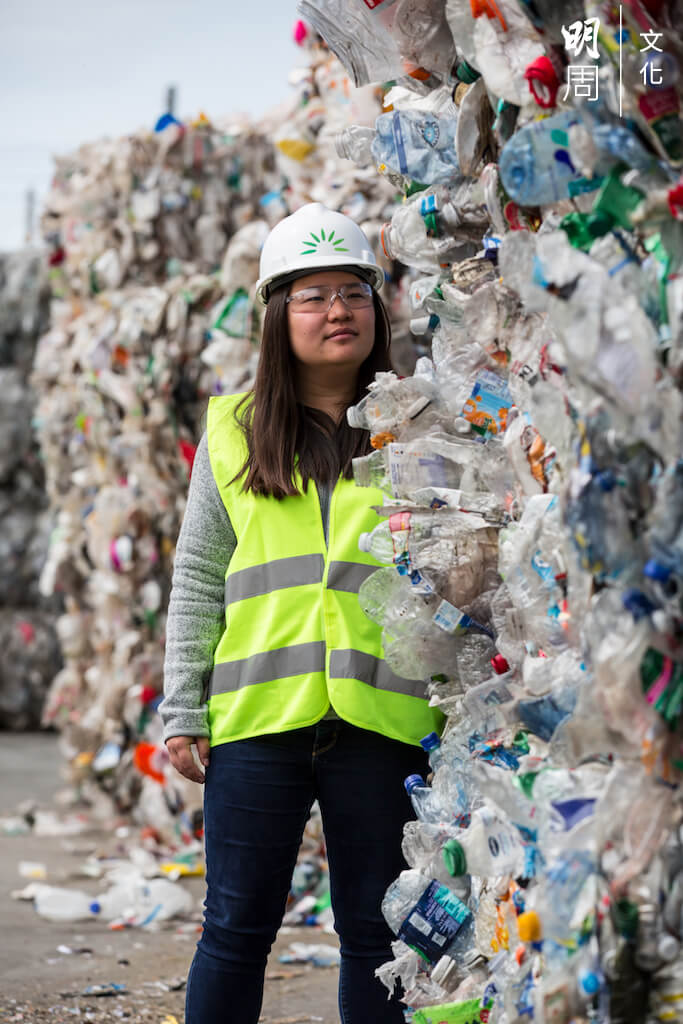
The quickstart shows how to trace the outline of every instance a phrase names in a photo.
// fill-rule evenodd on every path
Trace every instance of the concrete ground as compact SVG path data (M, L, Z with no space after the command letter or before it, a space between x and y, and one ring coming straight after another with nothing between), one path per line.
M204 879L187 879L182 882L196 898L197 920L191 923L168 922L158 932L136 929L112 931L98 921L57 924L40 918L30 902L11 900L10 891L23 888L29 880L19 875L19 861L39 862L47 866L47 883L83 889L94 895L102 886L95 880L76 876L89 847L112 852L112 835L94 832L70 839L4 834L0 829L0 1024L63 1024L77 1020L98 1022L124 1020L157 1024L183 1024L184 982L197 938ZM293 941L337 945L337 938L313 928L282 929L269 960L261 1021L265 1024L339 1024L336 1002L338 968L317 968L309 964L282 964L277 958ZM10 815L21 801L32 798L48 809L60 784L56 736L45 733L23 734L0 733L0 817ZM88 985L125 985L125 991L117 995L83 994ZM227 1007L226 1023L232 1020Z

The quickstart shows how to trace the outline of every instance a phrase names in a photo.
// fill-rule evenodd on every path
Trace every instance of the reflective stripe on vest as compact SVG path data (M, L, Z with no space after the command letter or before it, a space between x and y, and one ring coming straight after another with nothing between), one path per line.
M226 581L225 592L225 600L226 606L234 602L269 593L275 590L296 586L322 583L324 570L324 557L319 554L279 559L230 574ZM376 566L362 565L350 562L331 562L328 573L327 588L357 593L360 586L369 575L376 571Z
M400 678L390 670L383 658L380 627L363 615L358 599L358 587L380 566L370 555L358 550L358 536L378 524L372 505L383 504L384 496L378 488L361 488L341 477L331 491L327 544L318 494L312 481L301 494L279 500L240 491L241 482L229 483L244 463L247 447L233 414L241 395L211 398L206 429L212 472L238 540L225 576L225 628L217 646L208 695L209 721L212 744L307 726L319 721L331 704L342 719L395 739L415 744L431 730L439 731L444 719L438 710L429 707L425 682Z
M232 692L241 688L266 681L325 670L325 645L322 641L306 644L300 644L254 655L249 658L220 663L215 666L210 682L209 695ZM396 693L400 693L426 699L427 695L426 684L421 681L405 679L394 674L384 660L354 649L332 651L330 661L330 674L335 677L361 680L368 685Z

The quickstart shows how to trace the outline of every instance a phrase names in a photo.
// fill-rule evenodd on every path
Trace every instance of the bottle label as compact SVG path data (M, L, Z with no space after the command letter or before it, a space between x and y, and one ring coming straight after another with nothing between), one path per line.
M446 632L450 633L454 633L465 617L463 612L444 599L440 603L435 612L433 618L434 623Z
M463 926L471 917L470 909L446 887L434 879L429 884L416 904L399 929L398 937L430 963L434 963L439 960Z
M485 434L489 432L494 434L503 433L506 428L508 411L513 400L507 384L502 378L490 371L484 370L477 375L471 395L467 400L462 411L462 415L473 427L478 433Z
M389 443L387 447L389 456L389 470L393 495L398 496L407 492L415 487L416 479L422 486L447 487L447 482L445 460L442 456L425 451L421 451L413 445L407 451L404 446L397 443Z
M400 172L405 175L409 175L408 162L406 154L400 115L400 111L395 111L393 116L392 127L394 143L398 160Z

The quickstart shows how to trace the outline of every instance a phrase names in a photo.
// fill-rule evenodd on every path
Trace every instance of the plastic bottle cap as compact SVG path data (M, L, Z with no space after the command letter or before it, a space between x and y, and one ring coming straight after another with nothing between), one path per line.
M624 593L622 597L622 603L625 609L630 612L634 619L638 621L644 617L649 615L658 607L650 600L648 596L635 588L628 588Z
M510 667L508 662L502 654L498 653L491 660L491 664L496 674L503 674L509 671Z
M365 532L361 533L358 539L358 547L360 551L366 553L370 552L371 538L371 533Z
M673 962L677 957L680 950L680 942L673 936L665 932L659 939L657 949L660 957L667 962Z
M463 59L464 60L459 61L455 70L455 75L458 80L466 84L471 84L478 80L481 76L481 74Z
M587 970L583 970L579 972L578 980L584 992L589 995L593 995L601 988L601 981L599 977L594 971Z
M671 569L656 560L652 559L646 563L642 573L649 578L659 582L667 582L671 575Z
M459 841L455 839L451 839L445 843L442 852L445 865L450 874L456 877L465 874L467 870L467 865L465 852Z
M411 333L419 336L426 334L430 327L430 322L431 318L429 314L412 318L409 325Z
M439 735L434 730L420 740L420 744L424 750L428 752L440 746L441 742Z
M601 237L608 233L614 226L614 218L607 210L596 210L588 214L586 221L586 225L589 233L594 239Z
M617 901L614 905L613 910L614 922L618 931L627 939L633 939L637 933L639 912L638 911L638 906L630 901L625 899Z
M526 67L524 77L527 81L531 92L539 106L546 109L556 106L556 100L560 82L557 72L547 56L541 56Z
M94 914L99 914L102 909L101 904L96 900L91 902L89 906L90 911Z
M425 787L425 782L422 776L418 774L414 774L407 777L404 781L404 786L409 795L417 787Z
M533 910L522 912L517 918L517 927L520 940L524 942L539 942L542 937L542 928L540 919L537 913Z

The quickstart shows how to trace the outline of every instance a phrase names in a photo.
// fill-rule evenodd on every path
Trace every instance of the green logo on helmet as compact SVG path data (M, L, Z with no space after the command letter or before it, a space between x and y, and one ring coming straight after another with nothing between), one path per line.
M322 243L325 243L332 248L333 253L344 253L350 250L343 245L344 238L335 238L335 232L333 231L326 236L324 229L321 228L318 235L311 231L310 237L302 242L302 247L301 255L307 255L314 254L320 250Z

